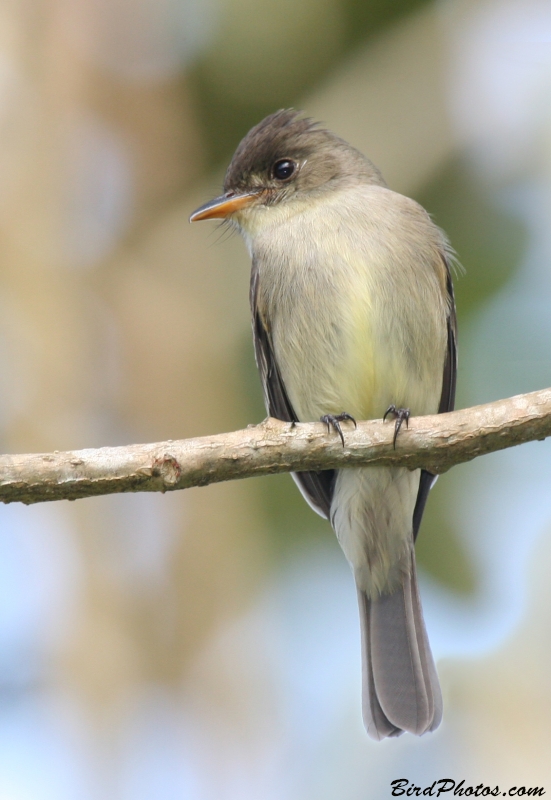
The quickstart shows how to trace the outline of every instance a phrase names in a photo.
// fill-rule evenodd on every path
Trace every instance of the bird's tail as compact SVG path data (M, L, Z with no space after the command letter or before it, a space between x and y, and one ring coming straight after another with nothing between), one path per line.
M437 729L442 717L442 699L439 683L426 632L416 579L415 558L412 551L410 571L403 576L401 585L391 594L383 594L371 599L359 588L358 593L361 625L363 677L363 717L368 734L375 739L401 735L405 731L418 735Z

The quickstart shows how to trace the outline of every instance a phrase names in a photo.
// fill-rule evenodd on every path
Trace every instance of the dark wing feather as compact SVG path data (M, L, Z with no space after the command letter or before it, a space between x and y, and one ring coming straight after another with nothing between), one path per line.
M457 331L456 314L454 294L449 265L445 257L443 257L446 270L446 287L449 304L449 313L447 323L447 336L448 340L446 356L444 367L442 389L438 413L445 413L454 410L456 384L457 362ZM430 489L436 480L436 476L425 470L422 470L417 498L413 516L413 529L414 541L417 537L422 517Z
M260 373L263 388L265 404L269 415L275 418L290 422L299 421L289 399L275 358L268 328L263 320L258 307L258 272L253 259L250 290L250 297L255 355L257 366ZM335 479L335 470L317 471L294 473L293 477L307 501L321 515L328 518L331 504Z

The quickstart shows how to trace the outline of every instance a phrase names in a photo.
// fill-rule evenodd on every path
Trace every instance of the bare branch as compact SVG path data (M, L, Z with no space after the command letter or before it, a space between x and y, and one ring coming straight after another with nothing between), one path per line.
M405 466L411 469L423 467L435 473L441 473L456 465L481 455L533 440L542 440L551 435L551 388L447 414L412 418L408 429L402 428L393 450L393 423L378 421L359 422L356 430L350 425L345 435L346 446L321 423L291 424L272 419L240 431L195 439L44 454L0 456L0 500L6 503L18 501L28 504L49 500L70 499L123 492L175 490L217 482L271 473L356 466L371 464Z

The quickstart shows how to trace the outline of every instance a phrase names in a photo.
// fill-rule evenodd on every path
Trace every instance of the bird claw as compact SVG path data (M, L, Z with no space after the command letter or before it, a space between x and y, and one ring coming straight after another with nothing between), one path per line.
M328 434L332 428L337 432L340 437L343 447L345 446L344 437L340 424L340 422L347 421L352 421L356 429L357 427L356 420L350 414L343 412L337 415L328 414L321 417L320 422L327 424Z
M396 448L396 441L403 422L405 421L407 429L409 426L410 410L406 408L398 408L393 404L391 404L386 411L383 417L383 421L385 421L388 415L392 414L395 419L395 428L393 440L393 447Z

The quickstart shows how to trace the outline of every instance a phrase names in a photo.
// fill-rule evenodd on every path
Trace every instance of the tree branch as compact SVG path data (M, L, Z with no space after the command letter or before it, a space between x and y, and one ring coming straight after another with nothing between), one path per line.
M28 504L49 500L74 499L111 493L145 491L165 491L272 473L370 465L398 465L412 469L423 467L436 474L481 455L533 440L542 440L551 435L551 388L447 414L411 418L408 430L402 427L394 450L392 443L394 423L378 421L359 422L356 430L346 424L344 449L338 436L319 423L288 424L271 418L244 430L195 439L44 454L0 456L0 500L5 503L18 501Z

